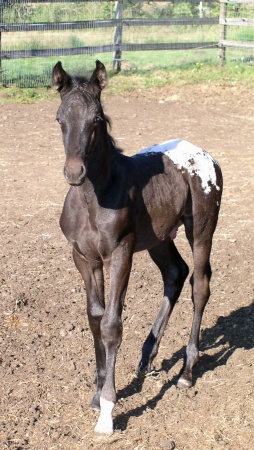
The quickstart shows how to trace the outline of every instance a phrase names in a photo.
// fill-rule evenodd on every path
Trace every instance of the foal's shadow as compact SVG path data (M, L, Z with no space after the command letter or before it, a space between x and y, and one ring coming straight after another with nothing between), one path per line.
M241 348L248 350L254 348L254 302L248 306L242 307L235 311L231 312L229 316L225 317L219 317L215 325L211 328L204 329L201 338L200 352L205 352L211 349L218 349L212 356L205 353L201 356L198 364L193 372L193 383L195 384L196 380L201 377L208 371L212 371L217 367L225 365L236 349ZM146 409L154 409L157 404L172 385L176 384L178 376L176 376L165 383L158 394L144 405L131 410L126 413L119 414L114 421L116 428L125 431L130 417L137 417L142 415ZM118 398L126 398L142 391L144 378L134 378L130 384L120 391L118 391ZM170 359L163 359L160 371L169 372L176 363L184 357L185 347L174 353Z

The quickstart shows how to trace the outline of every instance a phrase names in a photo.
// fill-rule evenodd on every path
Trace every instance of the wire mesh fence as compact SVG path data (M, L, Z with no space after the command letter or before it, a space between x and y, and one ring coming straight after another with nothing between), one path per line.
M220 0L201 1L197 0L187 1L178 0L164 1L151 1L131 0L109 1L91 0L83 1L75 0L71 1L63 0L58 1L36 0L0 0L0 64L1 82L5 85L12 84L27 86L49 85L52 67L60 58L67 70L78 74L91 71L96 58L101 59L109 70L114 67L126 72L135 71L148 71L175 66L209 62L218 63L218 44L220 32L219 18L220 8ZM235 26L231 28L233 38L251 40L253 36L253 28ZM239 8L234 4L228 7L229 14L239 17L244 13L252 17L254 5L243 5ZM251 61L253 50L234 50L229 58Z
M222 42L224 43L226 51L226 55L224 59L228 61L242 62L254 65L254 1L243 0L227 2L228 1L221 0L221 11L220 15L221 33Z

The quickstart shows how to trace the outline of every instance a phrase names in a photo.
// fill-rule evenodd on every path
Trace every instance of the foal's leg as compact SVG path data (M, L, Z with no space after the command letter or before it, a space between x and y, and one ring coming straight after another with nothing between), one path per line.
M143 372L150 371L152 362L157 354L160 342L164 331L175 304L181 292L185 280L188 275L189 270L187 265L179 253L173 241L171 241L162 244L150 250L149 251L151 257L161 271L164 284L164 295L161 306L152 328L142 348L142 357L138 367L138 372Z
M204 310L210 295L210 288L209 286L211 277L210 254L211 252L213 229L203 229L198 238L193 239L193 222L190 218L185 224L186 235L193 251L194 265L194 271L191 278L192 292L192 298L194 309L194 314L191 332L189 342L186 351L186 356L181 375L178 381L178 387L192 387L192 370L198 361L199 357L199 336L201 323Z
M112 254L110 261L107 263L110 276L110 288L109 297L106 305L105 312L101 321L101 336L105 348L106 358L106 371L105 380L100 398L101 413L94 431L103 435L108 435L113 433L113 424L112 413L116 402L115 381L115 365L117 352L122 340L122 321L121 316L131 268L134 243L134 236L130 235L124 238Z
M88 263L74 248L73 253L73 258L76 266L85 281L87 300L87 311L90 328L93 335L96 360L96 391L90 405L94 409L100 409L100 395L105 380L106 366L106 358L104 345L102 341L100 325L101 325L101 320L104 313L105 304L104 301L104 284L102 264L101 262L96 262Z

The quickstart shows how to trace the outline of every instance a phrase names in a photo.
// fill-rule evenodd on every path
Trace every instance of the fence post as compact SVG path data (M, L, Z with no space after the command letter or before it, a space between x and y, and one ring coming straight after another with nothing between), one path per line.
M226 40L227 28L226 22L227 14L227 4L224 0L220 0L220 19L219 17L220 23L220 32L219 51L219 55L220 65L224 65L226 61L226 48L221 41Z
M2 36L1 27L0 30L0 85L2 85ZM0 26L2 26L3 22L3 4L4 3L0 2Z
M113 69L117 72L121 71L121 66L122 44L122 29L123 7L123 0L120 0L115 2L115 19L119 20L119 22L116 26L114 36L114 40L115 52L113 62Z
M2 34L0 30L0 85L2 85L2 55L1 57L2 47L1 42Z

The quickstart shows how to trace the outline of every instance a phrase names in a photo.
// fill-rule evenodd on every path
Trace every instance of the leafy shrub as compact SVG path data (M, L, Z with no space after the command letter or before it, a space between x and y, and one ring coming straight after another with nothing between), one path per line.
M172 12L173 17L177 18L186 17L193 17L193 15L192 6L190 2L186 3L176 3L173 8L173 14Z

